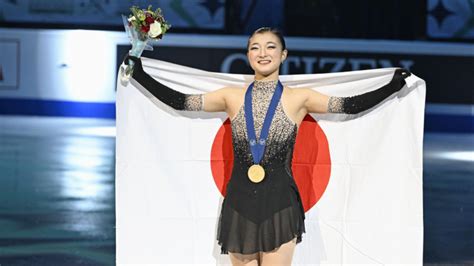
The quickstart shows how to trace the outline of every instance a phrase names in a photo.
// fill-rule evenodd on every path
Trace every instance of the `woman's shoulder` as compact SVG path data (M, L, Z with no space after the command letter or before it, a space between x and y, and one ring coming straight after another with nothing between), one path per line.
M207 94L217 95L221 95L218 97L222 97L222 98L227 100L228 101L232 101L232 100L241 98L245 93L245 91L243 87L235 86L225 86L213 91L212 91Z
M223 87L225 88L232 91L240 91L245 90L246 87L242 86L239 86L236 85L232 86L227 86Z
M290 95L295 96L302 95L306 93L310 90L312 90L308 87L293 87L284 85L285 93L286 93Z
M235 95L236 94L240 94L245 92L245 87L241 86L225 86L220 89L226 92L226 93Z

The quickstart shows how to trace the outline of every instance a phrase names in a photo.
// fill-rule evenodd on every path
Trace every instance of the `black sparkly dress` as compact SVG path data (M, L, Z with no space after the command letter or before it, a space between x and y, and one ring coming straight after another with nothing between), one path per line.
M291 166L294 146L297 132L297 125L285 114L280 101L277 106L270 128L264 155L260 164L265 168L265 179L259 183L254 183L250 181L247 175L248 168L253 164L247 134L244 106L240 108L236 116L231 120L232 136L234 155L234 163L231 177L227 187L226 196L223 201L218 226L217 240L221 248L221 254L236 253L249 254L261 251L268 252L295 238L297 243L301 242L305 227L304 222L305 216L299 192L293 177ZM252 101L255 127L257 138L259 137L265 116L272 96L276 88L277 81L255 81L252 96Z

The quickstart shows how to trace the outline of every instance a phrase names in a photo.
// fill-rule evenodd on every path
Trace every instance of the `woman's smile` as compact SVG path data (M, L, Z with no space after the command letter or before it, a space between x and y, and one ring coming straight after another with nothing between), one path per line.
M260 64L266 65L267 64L271 63L271 60L265 59L261 60L256 61Z

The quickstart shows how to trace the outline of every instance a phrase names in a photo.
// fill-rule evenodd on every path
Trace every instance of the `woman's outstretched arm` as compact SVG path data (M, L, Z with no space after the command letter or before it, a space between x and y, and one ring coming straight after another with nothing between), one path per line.
M177 110L196 111L207 111L211 112L226 111L226 103L225 99L226 93L226 88L219 89L214 91L203 94L185 94L167 87L150 76L143 69L141 59L130 55L126 55L124 62L127 66L130 60L134 62L132 78L134 79L148 91L158 99L169 106Z
M391 81L383 86L375 90L358 95L345 97L329 96L323 94L309 89L306 91L307 95L305 103L305 107L308 113L314 112L321 113L338 113L355 114L367 110L376 105L392 94L400 90L406 83L404 79L412 74L407 69L397 68L395 71Z

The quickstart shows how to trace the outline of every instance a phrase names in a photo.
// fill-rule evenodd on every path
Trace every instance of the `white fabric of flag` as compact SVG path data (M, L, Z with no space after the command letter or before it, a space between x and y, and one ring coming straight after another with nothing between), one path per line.
M301 242L296 247L292 265L357 264L422 264L423 250L422 155L423 130L426 86L424 81L413 74L406 79L407 85L371 109L356 115L336 114L311 114L327 137L331 162L329 182L319 201L306 212L306 231ZM209 112L177 111L158 100L132 79L128 84L122 84L118 76L117 80L116 199L116 244L118 265L150 264L159 265L183 264L196 265L219 265L230 264L229 255L220 255L220 247L215 239L223 196L215 183L211 169L211 147L219 129L228 117L224 112ZM142 58L144 70L154 78L170 88L186 93L205 93L226 86L240 86L245 89L253 80L253 75L215 73L148 58ZM395 68L376 69L323 74L281 75L279 80L288 87L308 87L328 95L341 96L357 95L381 87L392 78Z

